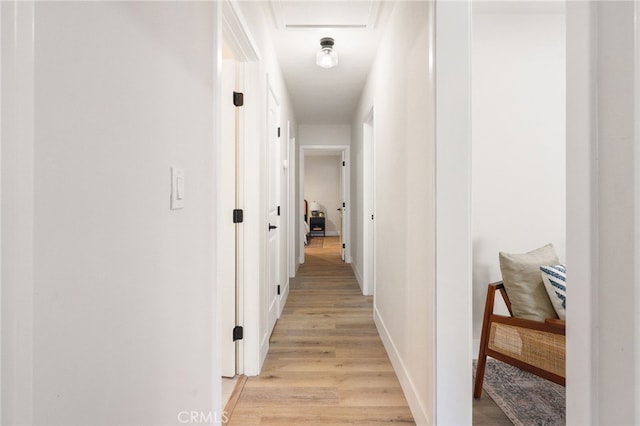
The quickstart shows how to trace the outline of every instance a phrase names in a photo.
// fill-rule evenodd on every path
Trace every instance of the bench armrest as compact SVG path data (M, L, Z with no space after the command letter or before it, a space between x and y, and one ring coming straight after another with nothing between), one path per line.
M565 320L551 318L547 318L546 320L545 318L545 324L552 328L559 329L557 330L561 330L564 332L566 328L566 324Z

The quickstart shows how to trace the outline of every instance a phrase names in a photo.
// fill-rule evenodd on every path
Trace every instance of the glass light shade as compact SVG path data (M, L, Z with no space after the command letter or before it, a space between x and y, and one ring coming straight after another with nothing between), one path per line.
M336 51L331 48L324 47L319 50L316 57L316 64L323 68L330 68L336 66L338 63L338 56Z

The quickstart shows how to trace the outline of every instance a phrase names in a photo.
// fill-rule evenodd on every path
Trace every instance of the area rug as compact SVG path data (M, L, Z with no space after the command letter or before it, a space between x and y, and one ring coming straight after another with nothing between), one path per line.
M307 248L323 248L324 237L317 237L311 236L306 247Z
M489 358L486 366L483 389L495 402L515 426L529 426L534 425L545 426L566 425L565 414L566 410L565 395L565 388L561 386L502 362ZM474 375L475 376L476 363L474 359Z

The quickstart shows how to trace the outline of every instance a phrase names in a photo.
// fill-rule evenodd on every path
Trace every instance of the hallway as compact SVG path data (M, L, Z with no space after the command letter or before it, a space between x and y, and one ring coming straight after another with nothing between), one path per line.
M248 379L230 419L230 425L339 424L415 423L372 319L372 297L362 296L350 265L341 262L338 237L324 239L323 248L309 248L305 250L306 261L300 268L296 279L291 282L291 291L288 302L271 338L270 349L261 375Z

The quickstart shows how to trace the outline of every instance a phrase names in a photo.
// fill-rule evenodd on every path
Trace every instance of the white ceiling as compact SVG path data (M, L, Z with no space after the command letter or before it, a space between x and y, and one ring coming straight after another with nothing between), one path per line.
M391 5L383 1L360 0L322 1L295 1L269 0L269 10L273 21L272 38L299 124L346 124L351 122L374 58ZM315 56L320 47L321 37L334 37L339 60L337 67L328 70L315 65Z

